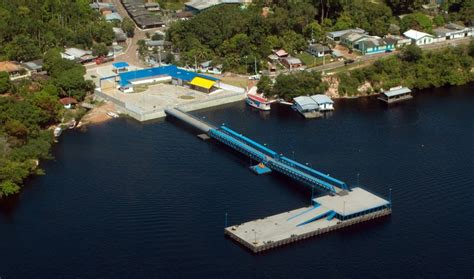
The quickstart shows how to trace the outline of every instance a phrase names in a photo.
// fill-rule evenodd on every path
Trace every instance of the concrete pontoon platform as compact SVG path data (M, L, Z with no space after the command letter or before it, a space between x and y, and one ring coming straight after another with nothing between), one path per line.
M256 253L279 246L317 235L355 224L391 214L390 203L387 201L361 188L356 188L344 195L328 195L314 199L314 205L293 210L264 218L225 228L225 234Z

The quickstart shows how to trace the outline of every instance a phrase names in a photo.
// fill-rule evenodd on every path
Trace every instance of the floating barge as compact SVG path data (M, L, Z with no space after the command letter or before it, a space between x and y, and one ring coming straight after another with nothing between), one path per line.
M257 253L294 242L356 224L385 216L391 214L391 209L390 202L375 195L359 187L357 187L347 192L334 195L327 195L313 199L313 205L308 207L304 207L268 217L225 228L224 233L228 236L253 252Z
M412 99L413 97L411 94L412 91L409 88L405 87L399 86L397 87L391 88L387 91L382 92L378 98L378 99L388 104L390 104L404 101Z
M321 94L310 96L301 96L294 98L294 102L293 108L302 114L306 118L314 118L321 117L323 112L334 111L334 103L328 96Z

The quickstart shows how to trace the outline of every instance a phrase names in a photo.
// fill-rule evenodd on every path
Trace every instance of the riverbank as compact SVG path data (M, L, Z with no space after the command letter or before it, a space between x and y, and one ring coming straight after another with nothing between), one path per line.
M423 52L418 46L410 46L405 49L398 55L377 60L373 65L368 66L324 77L323 80L328 83L329 91L329 95L334 98L339 98L369 96L376 94L395 86L402 86L417 90L447 86L455 86L464 85L474 81L474 40L468 46L462 45L455 47Z
M86 113L82 119L80 120L81 126L85 126L94 124L98 124L103 123L112 119L114 118L110 116L107 114L111 112L116 113L116 107L113 102L107 101L96 106Z

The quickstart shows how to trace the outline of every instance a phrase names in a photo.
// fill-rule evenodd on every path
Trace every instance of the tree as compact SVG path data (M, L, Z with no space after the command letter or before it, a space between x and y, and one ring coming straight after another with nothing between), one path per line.
M471 57L474 57L474 39L471 39L468 49L468 52Z
M29 37L25 35L19 35L14 37L14 38L10 43L5 46L5 51L9 59L19 61L27 61L35 59L40 56L40 49L36 45L35 41Z
M401 58L405 61L411 62L419 60L422 56L422 52L421 48L414 44L412 44L407 46L402 50L401 54Z
M430 18L424 14L417 12L418 13L413 13L405 16L401 21L401 26L403 30L414 29L421 31L428 32L430 33L432 30L432 22Z
M257 92L262 93L266 96L269 96L272 88L272 84L270 78L267 76L262 76L258 82L257 85Z
M321 78L321 74L317 72L308 72L304 71L289 75L279 75L276 79L276 81L272 89L272 93L283 99L290 100L298 96L302 96L318 94L324 93L328 86L326 82L322 82Z
M0 184L0 198L8 196L14 194L18 193L20 189L20 187L16 184L9 180L5 180L7 181L2 181Z
M325 33L322 28L318 23L314 21L307 25L305 27L303 31L304 36L308 39L312 39L316 42L322 41L325 36Z
M164 36L158 33L154 33L151 37L152 40L163 40L164 38Z
M0 74L0 94L6 93L11 87L10 78L9 80L9 75L7 72L3 71L1 71Z
M433 23L437 26L443 26L445 24L445 20L443 16L442 15L438 15L433 18Z
M124 31L127 35L130 38L134 36L135 28L135 26L134 21L127 17L122 21L122 26L121 26Z
M109 51L107 47L104 43L97 43L99 44L94 44L92 48L92 54L95 56L99 56L97 57L103 56L107 56L107 55Z

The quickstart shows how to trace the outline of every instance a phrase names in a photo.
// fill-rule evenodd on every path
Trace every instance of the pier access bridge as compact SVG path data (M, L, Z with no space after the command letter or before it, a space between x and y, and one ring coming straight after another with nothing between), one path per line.
M265 146L258 143L253 140L238 133L223 124L218 128L177 109L173 108L164 110L166 113L186 122L204 132L210 137L215 139L252 159L260 164L260 168L267 168L285 175L304 184L319 190L333 194L339 194L349 190L348 185L344 182L330 176L314 169L283 156ZM255 168L259 168L258 164Z

